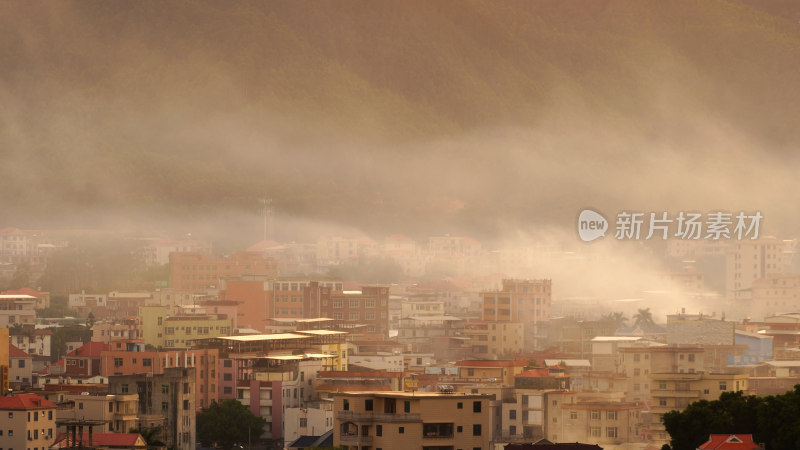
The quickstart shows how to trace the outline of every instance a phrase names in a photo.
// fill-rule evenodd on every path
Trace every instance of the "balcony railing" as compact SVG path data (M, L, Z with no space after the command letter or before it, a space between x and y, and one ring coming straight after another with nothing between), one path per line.
M357 413L350 411L339 411L337 414L337 419L342 420L348 420L366 422L421 422L421 415L413 413L407 414L372 413Z
M342 434L340 437L340 441L343 443L352 444L367 443L371 443L374 437L370 436L356 435L352 435Z

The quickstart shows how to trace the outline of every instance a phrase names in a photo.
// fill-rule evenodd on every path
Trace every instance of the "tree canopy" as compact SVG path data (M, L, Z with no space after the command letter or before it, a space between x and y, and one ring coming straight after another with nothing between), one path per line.
M214 444L226 450L233 448L236 444L245 443L249 440L258 440L263 433L266 423L265 419L254 415L246 406L234 399L229 399L219 403L215 402L197 414L196 422L197 428L197 439L206 446Z
M676 450L693 450L708 440L709 434L752 434L755 442L765 444L767 450L775 450L793 448L800 448L800 385L796 385L793 390L781 395L764 397L746 396L741 392L723 392L719 399L712 401L702 400L691 404L683 411L672 411L664 414L663 419L665 427L671 438L671 449Z

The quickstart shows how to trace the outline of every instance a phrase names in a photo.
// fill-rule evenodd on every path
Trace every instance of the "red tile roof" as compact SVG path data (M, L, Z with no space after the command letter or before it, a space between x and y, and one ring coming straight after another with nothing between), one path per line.
M12 344L9 344L9 357L16 358L23 358L30 357L32 356L28 354L22 350Z
M95 447L115 447L120 448L145 447L146 443L139 433L93 433L92 445ZM54 441L53 446L62 447L69 447L72 442L72 437L66 433L59 433ZM81 434L84 446L88 446L89 440L89 432Z
M78 348L67 354L67 356L80 357L100 357L102 352L111 350L111 345L106 343L91 341Z
M707 442L701 445L698 449L706 450L707 449L732 450L759 450L759 445L754 442L751 434L712 434Z
M14 395L0 397L0 410L17 410L46 408L50 407L55 408L55 404L35 394L18 394Z

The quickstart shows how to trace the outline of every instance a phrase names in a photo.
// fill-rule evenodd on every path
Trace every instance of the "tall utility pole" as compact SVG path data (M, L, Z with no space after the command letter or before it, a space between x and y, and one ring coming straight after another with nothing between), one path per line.
M263 228L263 240L272 240L273 236L273 229L272 231L273 223L273 214L274 212L272 203L273 203L272 199L264 198L261 200L262 206Z

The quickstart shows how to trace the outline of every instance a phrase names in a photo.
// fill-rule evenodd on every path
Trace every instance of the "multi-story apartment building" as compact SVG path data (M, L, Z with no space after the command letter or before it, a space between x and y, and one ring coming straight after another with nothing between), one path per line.
M457 362L456 365L459 369L459 377L466 382L479 383L495 383L507 386L513 386L515 383L515 376L523 372L528 361L504 360L463 360Z
M308 311L307 317L326 317L333 318L341 328L355 329L359 326L364 334L382 338L389 337L389 319L388 314L389 290L388 286L364 286L358 291L333 291L330 287L321 286L315 282L311 282L304 292L304 301L308 306Z
M42 309L50 307L50 297L51 297L49 292L41 292L34 289L28 288L20 288L22 289L9 290L5 291L0 294L5 295L27 295L35 297L36 301L34 307L36 309Z
M545 430L546 439L556 442L589 442L601 445L617 445L626 443L643 441L643 420L642 413L647 407L640 402L623 402L613 398L589 398L573 392L559 392L551 391L546 394L547 407L544 419L546 423Z
M137 340L141 338L141 331L138 317L128 317L122 320L106 321L100 321L92 325L92 341L110 344L113 340Z
M631 401L652 401L652 374L664 374L668 373L679 374L691 374L705 371L704 356L704 349L699 346L686 346L655 344L643 342L633 344L627 347L621 347L617 350L618 354L616 372L627 376L626 398Z
M496 408L492 403L493 396L482 394L380 392L334 393L334 446L342 445L357 449L380 448L387 450L417 448L456 449L490 449Z
M652 434L652 440L656 442L665 443L669 438L662 421L663 414L672 410L683 410L690 404L699 400L717 400L721 393L741 391L747 394L749 390L748 382L750 377L746 374L732 373L701 373L651 373L651 396L653 400L651 404L649 421L645 419L645 426L648 426Z
M8 350L7 380L6 381L11 389L20 389L32 386L33 379L32 375L33 357L11 344ZM0 342L2 342L2 337L0 337Z
M289 408L304 408L307 403L317 399L313 386L317 375L322 367L322 362L317 358L304 357L299 355L295 358L276 362L263 363L248 361L246 378L240 377L237 382L237 399L243 404L249 408L252 413L265 419L267 423L264 434L260 438L271 440L282 448L284 443L285 436L283 428L285 411Z
M236 278L248 275L265 276L277 278L278 274L278 263L274 259L266 258L261 252L238 252L228 256L221 256L196 252L172 252L170 256L170 285L171 289L199 292L220 287L220 280L228 278Z
M764 277L753 280L750 291L751 293L749 301L740 303L742 307L746 307L746 315L756 321L780 313L800 310L800 274L771 274Z
M139 249L138 252L141 259L146 266L167 264L170 262L169 258L171 253L180 252L189 252L205 254L211 254L212 250L212 243L206 240L190 239L147 239Z
M107 377L138 374L145 375L159 375L166 374L171 368L193 368L192 374L196 377L192 381L194 400L193 404L199 409L207 407L213 402L218 401L218 388L219 380L217 371L219 355L217 349L191 349L176 351L103 351L101 359L101 375Z
M772 237L764 237L757 240L740 240L730 245L726 253L726 293L729 300L749 300L751 296L750 289L755 280L775 274L786 273L788 267L791 263L791 254L794 243L790 241L786 242Z
M112 346L101 342L90 342L65 355L64 361L64 370L63 375L67 377L82 378L87 378L101 375L101 353L111 350Z
M34 325L36 316L34 309L38 298L29 295L19 295L13 294L11 295L0 295L0 327L4 328L8 328L16 324L27 325Z
M470 357L482 359L500 359L509 358L524 352L524 324L519 322L481 321L471 321L466 323L463 332L464 336L470 338L471 350Z
M48 329L37 329L32 325L27 325L20 328L10 328L10 339L12 343L20 349L31 355L49 357L51 354L51 344L53 332Z
M79 294L69 294L68 303L69 308L76 311L81 317L87 317L89 312L105 309L108 305L108 294L87 294L83 292ZM93 314L96 316L99 314Z
M70 394L64 395L57 410L56 415L58 421L73 420L82 420L103 422L97 424L94 429L95 432L111 432L126 433L137 427L138 405L138 394L120 394L116 395L106 394L91 394L87 391L86 393ZM66 426L61 425L58 432L66 432Z
M168 315L166 306L141 306L139 310L143 340L145 344L160 349L185 349L190 347L192 342L198 339L211 338L233 334L232 319L225 314L184 314L172 316Z
M0 415L3 419L0 423L0 448L12 450L17 449L43 450L49 448L56 436L55 430L56 408L55 404L35 394L26 393L8 395L0 397Z
M486 291L481 293L483 300L483 319L487 321L508 322L514 322L523 323L525 327L525 347L529 350L537 349L537 342L540 325L550 319L552 293L551 280L527 280L505 279L502 283L502 288L498 291Z
M171 367L164 369L163 373L145 373L125 375L113 375L109 377L109 393L116 395L138 394L138 408L140 421L146 420L151 422L153 416L163 417L165 425L162 429L162 440L168 445L174 445L181 450L194 450L196 442L196 427L195 382L196 376L194 367Z

